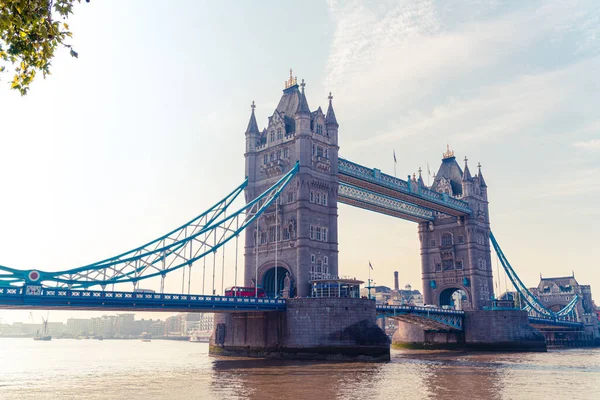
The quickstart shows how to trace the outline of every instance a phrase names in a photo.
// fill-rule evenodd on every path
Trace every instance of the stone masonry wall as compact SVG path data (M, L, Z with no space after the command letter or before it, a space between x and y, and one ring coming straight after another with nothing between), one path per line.
M355 360L371 360L384 361L389 360L389 339L376 323L375 301L366 299L355 299L333 298L328 299L303 298L287 300L287 312L242 313L220 314L215 315L215 330L211 338L210 349L211 354L275 358Z
M355 346L376 344L381 343L387 345L387 338L376 323L375 301L366 299L308 298L287 300L287 322L285 336L286 347L303 348L319 346Z
M466 311L464 324L465 332L465 339L467 346L471 348L497 350L503 349L531 351L546 351L545 337L538 331L529 325L527 312L518 310L477 310L477 311Z

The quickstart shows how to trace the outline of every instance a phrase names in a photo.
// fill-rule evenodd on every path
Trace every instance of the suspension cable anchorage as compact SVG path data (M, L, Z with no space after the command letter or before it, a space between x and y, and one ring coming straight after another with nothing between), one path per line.
M515 289L522 297L525 301L530 313L536 314L533 316L538 316L555 320L559 319L559 317L563 317L571 311L577 303L579 299L577 295L575 297L568 305L558 312L554 312L543 305L538 298L533 295L520 279L506 258L492 232L490 230L490 239L504 269Z

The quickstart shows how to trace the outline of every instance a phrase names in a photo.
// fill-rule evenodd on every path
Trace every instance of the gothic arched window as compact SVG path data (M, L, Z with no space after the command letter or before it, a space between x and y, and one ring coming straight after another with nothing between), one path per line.
M449 233L443 233L441 239L441 245L444 246L449 246L453 244L452 237L453 236Z

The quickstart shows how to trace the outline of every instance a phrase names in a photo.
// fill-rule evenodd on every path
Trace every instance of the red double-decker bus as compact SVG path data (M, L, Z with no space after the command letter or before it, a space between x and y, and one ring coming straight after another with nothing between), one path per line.
M226 288L225 292L225 296L238 297L257 297L262 298L267 297L265 292L263 288L248 287L244 287L235 286L228 288Z

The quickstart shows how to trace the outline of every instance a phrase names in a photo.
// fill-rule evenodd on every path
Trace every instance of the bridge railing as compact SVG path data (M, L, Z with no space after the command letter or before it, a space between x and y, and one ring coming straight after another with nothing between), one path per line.
M451 310L447 309L418 306L400 305L396 306L392 305L380 305L376 306L377 311L382 311L386 310L393 311L413 312L426 313L428 312L435 313L451 315L464 315L464 311L458 310Z
M584 326L584 324L580 322L562 320L546 317L535 317L529 316L529 320L530 324L546 325L566 327L581 328L581 330Z
M151 302L155 301L160 302L168 301L166 302L205 303L218 303L222 304L227 303L265 305L285 305L285 299L242 297L218 296L191 294L145 293L137 292L103 291L68 290L59 288L44 288L34 294L24 294L24 288L20 287L18 288L0 288L0 297L5 296L15 297L24 295L32 297L45 298L73 298L82 299L119 301L141 300L145 302Z

